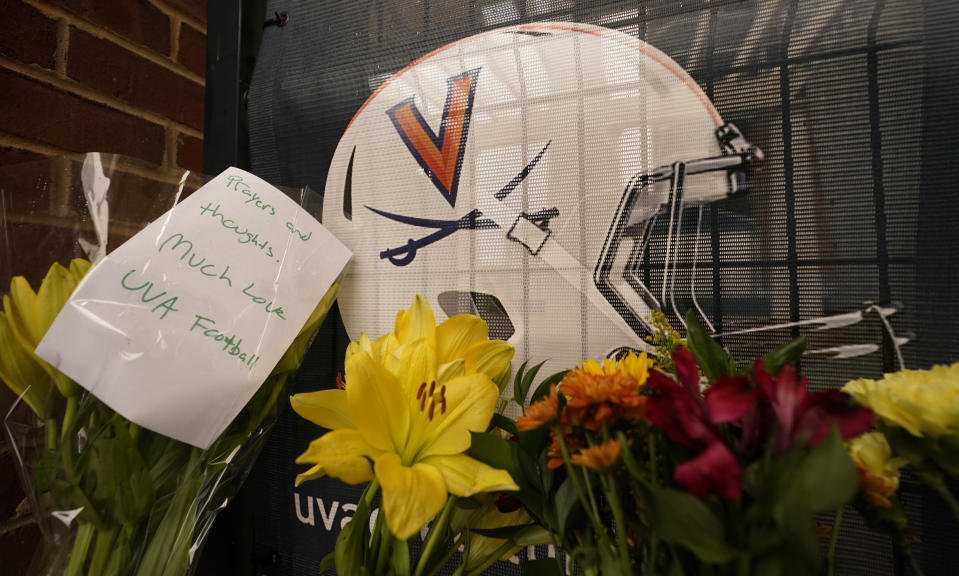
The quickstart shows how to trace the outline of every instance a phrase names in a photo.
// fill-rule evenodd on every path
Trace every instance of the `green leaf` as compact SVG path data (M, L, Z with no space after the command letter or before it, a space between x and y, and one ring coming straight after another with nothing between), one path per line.
M502 469L513 472L513 458L510 443L495 433L479 432L471 432L471 443L469 451L469 455L478 460L495 468Z
M521 564L521 574L524 576L564 576L564 572L560 568L560 566L555 559L551 558L540 559L527 561Z
M689 349L693 353L702 372L710 382L714 382L724 375L732 375L736 373L736 367L733 359L706 331L693 310L691 308L686 315Z
M556 512L557 525L561 538L565 540L566 536L574 526L575 520L579 518L584 511L584 503L580 502L574 485L571 478L567 477L560 486L555 495L553 502Z
M359 575L365 573L366 555L370 535L369 528L372 498L367 498L366 491L358 503L352 519L340 532L335 543L334 552L335 567L338 574L354 574ZM368 485L367 490L372 489Z
M471 532L488 538L503 539L511 538L528 528L538 526L536 523L529 523L527 524L505 526L494 528L485 529L473 528L470 530Z
M522 390L522 380L529 360L525 360L515 374L514 381L513 399L520 407L525 406L525 391Z
M518 434L515 422L511 419L501 414L494 413L491 420L491 424L514 436Z
M682 546L690 550L703 562L711 564L723 564L733 558L734 552L726 542L724 524L703 501L685 492L669 488L650 487L646 491L650 496L644 500L649 508L653 530L666 542Z
M538 385L531 398L531 403L537 402L545 398L549 393L549 387L553 384L558 384L569 372L569 370L563 370L552 375L545 379Z
M938 465L950 476L954 477L959 476L959 434L952 434L939 437L936 443L936 450L932 457Z
M648 486L649 484L647 477L647 473L639 462L635 458L623 432L619 431L617 436L621 447L622 458L631 476L640 481L643 485Z
M849 457L843 441L834 427L825 441L811 450L798 468L799 477L808 496L809 507L814 513L831 511L852 501L859 490L859 478L856 466Z
M528 371L523 374L520 380L520 385L518 390L514 390L514 395L518 396L520 399L518 403L521 405L525 405L525 400L533 381L545 362L545 360L529 369Z
M778 346L767 353L764 357L764 367L767 372L773 376L778 375L782 368L788 365L794 364L798 362L806 350L808 343L804 335Z
M335 552L330 552L322 558L319 567L320 575L332 569L334 569L335 565Z
M549 430L545 429L537 429L533 430L523 431L517 433L519 444L522 450L531 458L535 458L545 450L550 440Z
M781 573L785 575L803 576L818 573L821 556L815 531L815 524L806 489L802 481L792 483L791 488L781 495L774 507L774 519L779 526L783 536L783 545L775 555L780 562Z

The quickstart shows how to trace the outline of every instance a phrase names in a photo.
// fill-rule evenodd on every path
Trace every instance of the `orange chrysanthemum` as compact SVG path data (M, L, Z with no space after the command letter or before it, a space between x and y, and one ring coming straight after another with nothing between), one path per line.
M548 469L556 469L564 465L564 460L562 450L558 441L554 429L551 433L551 442L547 454L549 457L547 464ZM580 436L564 433L564 440L568 453L573 454L585 446L585 441Z
M577 465L599 470L607 469L612 467L621 460L621 445L617 440L612 439L601 444L588 447L571 456L571 463Z
M632 422L642 419L644 413L645 399L640 392L641 385L635 378L625 373L601 374L589 373L578 369L569 373L562 381L562 390L568 401L566 409L571 423L593 431L601 430L604 420L609 427L622 419Z
M551 385L548 397L531 405L527 410L525 415L517 418L516 423L518 431L526 431L545 427L554 423L557 419L559 415L559 406L557 390L555 385Z

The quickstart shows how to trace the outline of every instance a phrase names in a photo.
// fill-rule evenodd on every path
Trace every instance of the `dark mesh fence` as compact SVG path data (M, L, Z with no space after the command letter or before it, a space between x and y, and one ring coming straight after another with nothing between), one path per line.
M959 358L959 341L953 327L959 317L953 285L959 278L959 196L957 189L959 113L955 91L959 86L959 3L915 0L618 1L536 0L357 0L333 2L271 1L266 13L286 12L286 25L266 27L249 96L252 171L275 184L323 190L331 157L351 118L376 88L409 63L439 47L482 31L521 22L572 21L614 28L654 45L690 73L722 115L765 152L765 160L749 170L749 192L683 213L679 256L675 263L675 308L681 311L698 304L733 354L745 360L801 332L809 336L811 353L801 366L814 388L836 387L857 376L876 377L899 366L892 334L898 336L905 366L920 369ZM278 424L249 484L255 566L258 574L313 574L360 492L334 481L317 481L293 489L294 459L318 431L288 411ZM933 496L906 478L903 501L917 535L916 551L927 574L954 574L959 557L959 529ZM840 534L840 574L907 574L886 537L868 531L863 521L851 513ZM297 381L296 392L332 385L348 339L334 316L322 330ZM658 220L636 274L655 293L661 292L669 222ZM795 326L795 322L861 311L863 320L841 328L821 329L822 324ZM896 307L888 331L873 304ZM518 567L501 563L489 573L518 573ZM794 324L758 333L749 330L776 324Z

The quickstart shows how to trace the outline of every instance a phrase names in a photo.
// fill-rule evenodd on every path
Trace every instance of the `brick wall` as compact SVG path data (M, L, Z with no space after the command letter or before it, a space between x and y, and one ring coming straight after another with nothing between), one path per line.
M4 15L0 23L0 165L55 155L76 155L90 151L119 153L147 160L159 166L158 175L166 176L180 168L201 170L202 156L205 56L206 0L0 0Z
M3 16L0 20L0 166L55 156L78 158L90 151L118 153L149 161L155 168L133 163L126 169L132 177L164 182L177 180L183 169L201 170L202 153L207 0L0 0ZM39 541L39 535L25 502L11 453L0 433L0 573L24 574ZM0 383L0 420L12 403L12 394Z

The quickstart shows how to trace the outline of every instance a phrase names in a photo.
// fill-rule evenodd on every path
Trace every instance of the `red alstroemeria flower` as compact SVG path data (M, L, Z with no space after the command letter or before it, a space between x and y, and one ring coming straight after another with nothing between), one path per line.
M698 367L691 351L681 348L674 351L673 358L680 381L679 385L660 371L652 372L648 384L652 394L647 401L647 419L672 439L701 452L697 457L680 465L674 472L675 482L699 498L715 494L731 499L739 498L741 470L735 456L723 442L717 425L728 423L739 424L744 414L754 403L758 393L745 378L722 377L709 388L704 396L700 391Z
M785 366L774 379L764 368L764 360L758 359L753 366L753 376L759 388L768 401L776 422L775 447L777 454L787 450L804 438L810 448L822 442L833 427L837 428L841 438L846 439L858 436L872 428L874 417L873 411L859 405L847 394L838 390L833 390L817 393L808 393L806 378L797 378L794 366Z
M740 492L741 469L731 450L724 444L720 442L714 442L696 457L676 467L674 474L674 479L678 485L690 493L700 498L705 498L712 494L717 494L727 499L733 500L739 498Z

